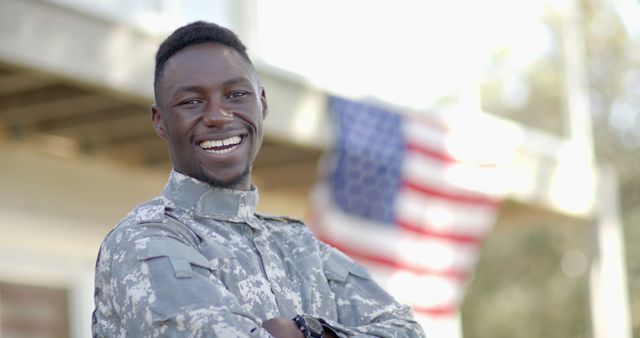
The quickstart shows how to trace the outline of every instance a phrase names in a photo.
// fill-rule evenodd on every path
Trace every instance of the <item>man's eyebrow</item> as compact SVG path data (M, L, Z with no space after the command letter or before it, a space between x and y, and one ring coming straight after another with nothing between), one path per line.
M245 77L240 76L238 77L227 80L222 83L224 86L228 86L238 84L244 84L253 85L252 81L249 79Z
M173 96L188 92L197 93L201 92L205 90L203 86L195 85L187 85L176 88L172 95ZM243 84L253 86L253 82L249 79L245 77L240 76L235 78L229 79L223 82L222 81L222 86L230 86L234 85Z
M176 88L172 95L173 96L187 92L192 92L196 93L204 91L202 90L204 89L200 86L188 85L190 86L183 86Z

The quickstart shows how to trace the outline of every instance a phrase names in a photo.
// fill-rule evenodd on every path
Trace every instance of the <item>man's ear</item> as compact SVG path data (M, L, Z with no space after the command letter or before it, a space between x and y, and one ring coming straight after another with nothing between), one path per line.
M156 103L155 103L151 105L150 109L152 121L153 128L155 133L160 137L164 139L168 139L167 134L164 123L162 117L162 115Z
M268 106L265 89L262 86L261 89L261 94L260 98L262 106L263 119L267 117L266 116L268 113Z

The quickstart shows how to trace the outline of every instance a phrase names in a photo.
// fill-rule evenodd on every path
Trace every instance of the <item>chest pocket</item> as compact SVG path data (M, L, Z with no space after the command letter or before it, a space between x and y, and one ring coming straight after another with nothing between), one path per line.
M346 326L356 327L370 323L376 320L379 310L390 305L397 305L394 299L376 283L372 279L370 274L367 269L358 264L336 249L332 249L329 253L325 261L325 275L330 284L337 300L338 316L338 320Z
M210 263L202 254L193 248L175 240L167 239L154 239L147 242L145 248L138 249L137 256L139 260L148 260L154 258L166 257L169 261L176 278L189 278L194 276L194 267L202 269L213 270L216 268L215 264Z
M371 278L370 274L367 269L353 261L353 260L344 254L334 249L332 250L324 264L325 274L328 280L343 283L348 279L349 275L352 275L364 280L370 280Z
M147 265L148 274L155 296L149 305L152 311L152 320L157 321L163 321L174 317L179 313L184 313L190 309L200 309L206 307L228 307L235 303L235 299L226 290L223 284L215 278L214 274L218 268L218 259L209 260L196 249L177 240L168 238L150 239L145 244L139 243L137 247L137 259Z

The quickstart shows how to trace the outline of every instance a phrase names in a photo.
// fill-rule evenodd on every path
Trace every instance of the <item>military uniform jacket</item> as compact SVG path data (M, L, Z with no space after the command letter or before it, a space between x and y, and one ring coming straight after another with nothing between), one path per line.
M257 190L241 191L219 189L173 171L162 195L135 208L108 234L101 247L96 266L95 308L92 327L94 337L272 337L261 326L261 321L276 317L292 318L297 314L308 314L317 317L341 337L424 337L423 331L412 318L411 308L399 304L372 280L367 270L337 250L317 240L304 224L294 220L265 216L255 213L258 196Z

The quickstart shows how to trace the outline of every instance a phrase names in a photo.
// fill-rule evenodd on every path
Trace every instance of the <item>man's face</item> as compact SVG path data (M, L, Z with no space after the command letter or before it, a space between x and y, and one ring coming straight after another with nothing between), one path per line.
M176 171L216 186L242 190L250 190L250 176L251 166L262 144L262 122L267 111L266 98L254 70L234 49L214 43L207 43L188 47L172 56L165 65L163 77L159 80L156 97L156 102L152 107L152 116L154 128L157 134L167 140L171 160Z

